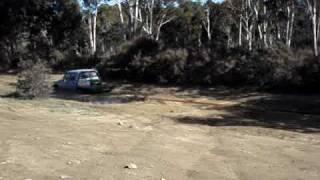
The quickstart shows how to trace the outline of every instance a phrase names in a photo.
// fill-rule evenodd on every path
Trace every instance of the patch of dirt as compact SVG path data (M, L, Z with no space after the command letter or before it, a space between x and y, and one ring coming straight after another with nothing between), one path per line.
M85 95L65 94L42 100L18 100L10 98L0 98L0 179L53 179L128 179L132 180L151 179L157 180L163 178L169 180L210 179L301 179L316 180L320 179L320 153L319 118L316 114L319 101L319 97L273 95L250 92L241 92L213 89L183 89L175 87L160 87L147 85L128 84L115 84L116 88L108 94L92 95ZM12 92L14 88L15 77L0 75L0 96ZM275 112L274 109L291 110L284 113ZM166 99L184 100L188 102L174 101L167 101ZM133 163L137 168L124 168ZM289 101L300 105L285 104ZM290 113L298 110L306 113ZM261 109L257 113L254 109ZM107 101L111 98L116 101Z

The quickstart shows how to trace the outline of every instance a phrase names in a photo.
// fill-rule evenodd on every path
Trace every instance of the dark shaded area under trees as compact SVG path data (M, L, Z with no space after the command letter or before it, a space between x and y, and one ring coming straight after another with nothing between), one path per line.
M174 118L177 123L201 125L230 128L249 127L257 127L275 129L303 133L320 133L319 115L320 117L318 106L319 103L318 99L306 101L302 96L293 98L289 96L281 95L283 96L274 96L248 100L238 105L224 106L220 108L226 111L226 113L222 115L195 116L181 116ZM202 108L216 110L220 107L207 105Z
M204 4L188 1L159 0L151 1L141 0L137 1L125 0L120 4L99 6L96 17L96 50L92 53L90 35L90 10L83 10L75 0L2 0L0 4L0 70L5 72L11 69L19 69L18 64L22 61L46 62L54 71L61 71L72 68L83 68L96 67L104 77L123 78L136 81L158 83L169 83L195 85L221 85L237 87L244 86L252 86L270 90L301 91L312 91L317 92L320 88L320 62L319 57L315 55L314 45L319 43L320 35L313 36L314 16L320 25L320 12L319 5L315 6L316 12L312 11L313 0L283 0L279 1L271 0L229 0L222 3L215 3L210 1ZM96 1L84 1L90 4Z

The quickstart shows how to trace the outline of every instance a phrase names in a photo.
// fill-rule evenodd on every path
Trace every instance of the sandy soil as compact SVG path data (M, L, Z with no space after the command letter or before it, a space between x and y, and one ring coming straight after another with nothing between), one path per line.
M320 120L319 111L320 98L316 96L288 96L264 94L239 90L162 87L112 82L117 86L111 93L98 95L53 94L51 98L40 100L20 100L4 97L14 90L15 76L0 75L0 150L0 180L40 180L44 179L109 180L158 180L162 178L167 180L210 179L228 180L237 179L274 179L293 180L297 179L316 180L320 179ZM124 168L131 163L137 164L137 169ZM159 100L160 99L182 100L178 102Z

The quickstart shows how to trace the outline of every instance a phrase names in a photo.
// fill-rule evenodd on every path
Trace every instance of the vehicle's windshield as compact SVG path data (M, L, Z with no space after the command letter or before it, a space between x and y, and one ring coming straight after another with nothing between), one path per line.
M94 78L99 78L97 72L93 71L89 71L91 72L85 72L81 73L80 78L82 79L84 79L91 78L89 79Z

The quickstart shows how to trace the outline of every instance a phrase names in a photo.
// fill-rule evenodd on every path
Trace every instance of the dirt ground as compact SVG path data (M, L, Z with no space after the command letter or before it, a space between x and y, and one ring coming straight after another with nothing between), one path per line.
M6 96L14 91L15 76L0 75L0 180L52 180L56 179L97 180L170 180L206 179L210 180L217 179L222 180L247 179L320 180L320 96L276 95L259 93L241 89L161 87L157 86L125 83L111 82L115 87L112 92L98 95L82 95L70 93L54 94L49 99L37 100L18 100ZM136 169L124 168L131 163L137 165Z

